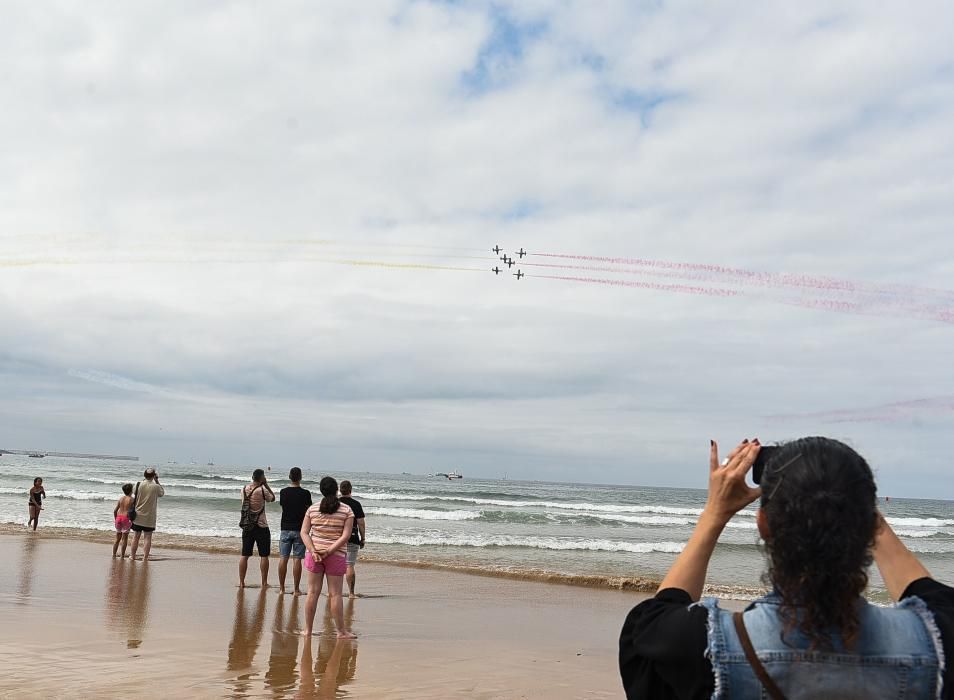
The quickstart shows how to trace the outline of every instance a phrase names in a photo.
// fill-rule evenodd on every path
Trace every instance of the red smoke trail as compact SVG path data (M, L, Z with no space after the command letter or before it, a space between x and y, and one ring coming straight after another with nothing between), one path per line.
M743 292L734 290L671 284L660 284L627 280L619 280L599 278L566 276L560 275L532 275L528 274L527 277L542 279L548 279L614 286L637 288L659 291L671 291L697 295L701 295L717 297L733 297L744 296Z
M760 286L808 288L834 292L848 292L881 295L891 295L904 294L911 296L925 296L954 298L954 291L919 287L908 285L876 285L825 276L783 273L762 272L711 264L677 262L651 259L578 255L551 253L531 253L532 256L608 264L620 266L633 266L686 272L705 273L712 275L738 278Z
M767 416L767 420L783 422L798 420L812 420L824 422L867 422L892 421L923 410L941 411L954 411L954 396L948 395L888 403L865 408L851 409L840 409L800 414L779 414Z

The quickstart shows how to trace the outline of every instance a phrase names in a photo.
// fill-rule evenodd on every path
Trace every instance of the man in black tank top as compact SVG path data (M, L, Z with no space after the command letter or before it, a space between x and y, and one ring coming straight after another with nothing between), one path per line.
M355 585L356 581L355 566L357 561L359 549L364 547L365 541L365 514L360 502L351 497L352 485L350 481L342 480L339 487L341 495L340 500L351 508L354 514L354 523L351 537L347 545L347 564L346 579L349 590L349 598L356 598Z

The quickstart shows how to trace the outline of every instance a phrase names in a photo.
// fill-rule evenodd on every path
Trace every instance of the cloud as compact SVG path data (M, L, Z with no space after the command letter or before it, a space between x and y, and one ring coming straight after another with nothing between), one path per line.
M704 9L653 3L515 2L392 2L357 8L350 4L206 5L179 2L108 8L8 6L0 38L9 108L0 113L0 440L79 450L171 455L207 453L242 463L321 460L401 471L416 462L522 477L703 486L707 439L795 437L778 431L840 432L873 459L893 493L932 494L947 464L943 418L831 424L824 416L848 406L884 406L954 393L947 366L952 329L926 312L854 315L779 303L756 294L733 299L439 269L491 267L491 245L563 254L653 259L944 290L954 276L950 223L954 214L954 60L948 35L952 9L942 4L900 8L848 2ZM918 443L922 485L903 477L911 442ZM779 414L799 416L783 426L764 417Z

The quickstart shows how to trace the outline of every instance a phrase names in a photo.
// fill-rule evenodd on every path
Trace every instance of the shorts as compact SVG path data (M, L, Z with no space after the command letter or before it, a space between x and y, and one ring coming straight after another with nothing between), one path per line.
M115 519L115 528L118 533L128 533L132 526L132 522L127 515L118 515Z
M306 553L306 548L300 536L300 531L296 530L280 530L279 553L281 558L288 558L303 559Z
M360 546L359 544L349 542L347 545L346 561L347 565L352 567L356 564L358 557Z
M154 532L156 528L154 527L147 527L139 525L133 522L131 525L131 529L135 532L150 533Z
M260 557L267 557L270 553L270 529L256 527L249 531L243 531L242 538L242 556L247 557L251 556L253 552L253 547L257 544L258 553Z
M341 555L337 552L316 563L309 551L305 556L304 561L304 567L309 571L320 575L325 574L329 576L345 576L347 567L346 557Z

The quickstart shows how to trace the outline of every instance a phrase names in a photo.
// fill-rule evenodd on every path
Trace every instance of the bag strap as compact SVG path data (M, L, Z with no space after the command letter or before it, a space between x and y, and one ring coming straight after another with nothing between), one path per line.
M133 505L134 507L138 497L138 490L141 482L137 482L135 488L133 499Z
M757 656L745 627L742 613L737 612L733 614L734 625L746 657L752 669L762 685L773 700L785 700L785 696L769 674Z

